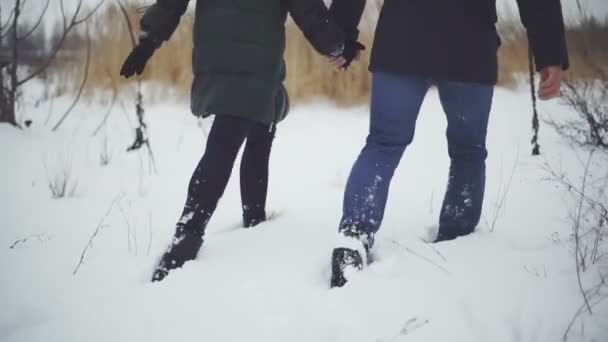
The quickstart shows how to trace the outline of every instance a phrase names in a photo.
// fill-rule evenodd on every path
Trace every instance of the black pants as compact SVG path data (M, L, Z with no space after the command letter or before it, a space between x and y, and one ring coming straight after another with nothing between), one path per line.
M190 181L186 203L178 227L196 232L203 235L205 228L226 188L238 153L245 140L247 141L243 153L240 171L240 179L244 226L252 226L266 219L265 209L267 194L269 160L272 143L275 135L275 126L270 127L257 122L225 115L217 115L210 131L205 152L194 172Z

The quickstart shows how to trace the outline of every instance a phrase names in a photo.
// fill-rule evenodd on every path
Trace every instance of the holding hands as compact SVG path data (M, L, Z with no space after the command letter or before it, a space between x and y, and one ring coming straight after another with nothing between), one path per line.
M337 69L341 71L346 71L353 61L359 59L362 51L363 51L367 48L365 46L357 41L353 40L347 40L345 43L344 48L341 54L335 57L330 57L328 62L332 65Z

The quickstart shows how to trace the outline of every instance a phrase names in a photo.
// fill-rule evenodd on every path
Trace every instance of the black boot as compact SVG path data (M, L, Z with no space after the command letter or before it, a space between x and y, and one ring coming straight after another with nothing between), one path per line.
M332 255L332 272L330 284L331 288L338 287L342 287L348 281L345 276L346 269L351 268L358 270L362 270L369 262L370 258L369 250L372 244L373 238L365 234L354 234L347 232L342 232L346 237L352 239L351 243L353 248L345 247L339 247L334 249ZM361 254L365 252L365 256Z
M243 227L246 228L252 228L267 220L266 216L264 213L260 214L254 214L250 212L244 212L243 217Z
M346 284L347 280L344 275L346 268L352 267L358 270L363 269L363 262L362 257L359 251L353 249L345 248L334 248L332 255L332 273L330 286L333 288L336 287L341 287Z
M153 274L152 281L153 282L161 281L168 275L169 271L182 267L186 261L195 260L203 242L203 236L198 232L187 230L182 227L178 227L171 244L168 249L164 254L161 259Z

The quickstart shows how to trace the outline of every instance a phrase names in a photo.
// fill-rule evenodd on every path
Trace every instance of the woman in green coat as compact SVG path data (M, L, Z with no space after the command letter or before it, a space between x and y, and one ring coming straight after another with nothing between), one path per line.
M356 25L360 20L365 0L356 0L357 5L353 7L353 0L336 0L329 11L322 0L198 0L195 11L193 61L194 78L191 96L191 107L193 114L204 117L216 115L209 134L205 152L190 180L186 202L173 239L154 272L152 280L159 281L165 278L170 270L181 267L186 261L195 259L202 244L206 227L228 182L239 148L246 142L241 164L241 189L245 226L250 227L265 220L265 207L268 178L268 161L277 123L285 117L288 105L287 94L282 84L285 76L283 57L285 46L285 24L288 12L315 49L321 54L337 60L345 70L363 47L357 40ZM158 0L146 12L141 21L142 31L139 42L124 63L121 74L126 77L142 73L146 63L162 43L170 38L187 8L189 0Z

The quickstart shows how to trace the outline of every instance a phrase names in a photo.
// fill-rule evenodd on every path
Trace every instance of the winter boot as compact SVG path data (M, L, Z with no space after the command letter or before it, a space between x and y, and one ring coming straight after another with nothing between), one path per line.
M196 259L198 253L203 243L203 235L199 232L187 230L180 226L178 226L174 237L167 251L165 252L153 274L152 282L155 282L163 280L171 270L181 268L185 262Z
M244 210L243 213L243 227L246 228L252 228L267 220L266 214L265 214L264 210L256 210L258 211L250 210Z
M350 232L343 232L342 241L338 244L342 246L334 249L332 255L332 272L330 284L331 288L338 287L342 287L348 281L345 276L348 269L361 270L369 263L370 259L369 251L373 242L373 238L367 234L354 233Z

